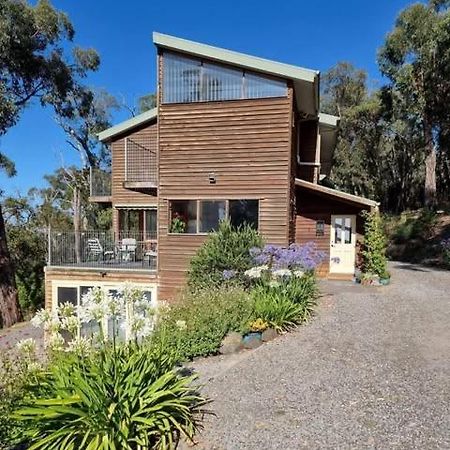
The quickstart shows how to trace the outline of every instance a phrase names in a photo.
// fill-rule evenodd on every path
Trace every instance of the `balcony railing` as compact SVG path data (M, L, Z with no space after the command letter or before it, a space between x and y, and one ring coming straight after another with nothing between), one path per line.
M125 147L125 183L132 187L142 188L157 187L157 167L156 146L156 142L150 141L147 143L137 142L130 138L127 137Z
M112 193L111 186L111 172L104 170L93 168L91 168L90 173L90 196L94 198L105 197L110 197Z
M48 237L48 266L66 266L83 268L128 269L135 269L156 270L157 254L156 233L146 233L123 231L116 233L109 231L59 232L51 231Z

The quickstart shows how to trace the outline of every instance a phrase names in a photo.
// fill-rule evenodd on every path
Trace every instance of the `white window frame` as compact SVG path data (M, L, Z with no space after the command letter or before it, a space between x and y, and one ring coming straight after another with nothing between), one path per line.
M81 299L80 295L82 286L88 286L105 288L109 290L120 290L124 283L125 282L103 281L81 280L62 281L56 280L58 281L52 281L52 304L51 311L56 313L59 301L58 298L58 287L73 288L77 288L77 306L79 306ZM142 290L151 292L151 304L154 308L158 308L157 291L157 284L151 284L139 282L133 282L132 284ZM108 331L108 324L106 318L102 324L104 330ZM77 334L80 338L81 328L79 328ZM129 330L126 330L126 339L128 339Z

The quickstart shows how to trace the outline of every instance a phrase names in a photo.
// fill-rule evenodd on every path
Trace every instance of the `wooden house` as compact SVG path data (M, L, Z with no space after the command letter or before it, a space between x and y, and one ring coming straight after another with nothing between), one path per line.
M258 229L266 242L286 246L292 243L316 242L328 256L320 271L322 276L351 278L355 270L356 243L361 231L360 211L377 208L377 202L325 187L321 182L330 174L339 118L319 112L319 72L213 47L154 32L153 38L158 58L157 107L99 133L99 139L110 146L112 158L111 170L106 172L93 171L91 175L91 200L111 206L113 211L113 230L106 232L88 230L78 234L53 232L49 239L49 262L46 268L46 302L49 307L63 301L79 302L81 296L89 287L102 285L116 291L126 279L139 284L155 299L171 299L184 282L190 259L223 218L227 218L236 225L246 222Z

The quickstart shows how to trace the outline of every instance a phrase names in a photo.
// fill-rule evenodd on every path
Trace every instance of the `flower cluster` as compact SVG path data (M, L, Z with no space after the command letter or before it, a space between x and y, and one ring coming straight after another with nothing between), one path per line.
M90 289L82 296L80 305L76 307L71 303L64 303L60 305L53 311L42 309L38 311L31 321L33 326L42 328L51 334L46 343L46 347L54 351L64 350L75 351L81 354L86 354L88 347L92 347L93 339L80 336L84 324L98 324L101 339L109 337L105 331L108 323L113 323L113 334L116 334L114 328L116 324L121 324L125 331L126 339L142 339L153 332L155 311L150 301L142 290L131 284L125 284L121 290L115 294L105 288L97 287ZM62 334L64 332L73 339L65 346L65 340Z
M324 260L325 256L324 252L319 251L315 243L311 242L303 245L293 244L286 248L279 246L271 245L267 245L262 248L255 248L251 249L251 255L256 265L267 265L275 270L282 269L301 269L305 271L312 271Z
M229 280L235 277L236 273L236 270L231 269L227 269L223 271L222 276L224 280Z
M249 278L261 278L263 274L269 270L269 266L265 265L261 265L259 266L253 267L244 272L245 276Z

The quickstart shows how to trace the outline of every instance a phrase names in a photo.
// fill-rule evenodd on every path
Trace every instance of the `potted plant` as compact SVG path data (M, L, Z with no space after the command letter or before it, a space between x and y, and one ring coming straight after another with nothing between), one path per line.
M364 241L360 252L361 256L361 284L366 285L386 285L390 283L390 275L387 269L387 261L386 254L387 240L383 229L381 217L378 212L370 212L364 211L362 215L364 219Z
M172 233L185 233L186 231L186 221L180 216L176 216L171 220L170 231Z
M267 322L260 318L250 322L248 327L249 331L244 335L243 340L244 344L254 339L261 340L262 340L262 334L265 330L269 328L269 324Z

